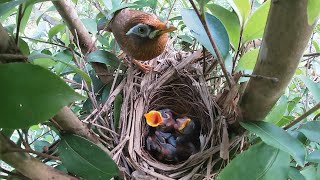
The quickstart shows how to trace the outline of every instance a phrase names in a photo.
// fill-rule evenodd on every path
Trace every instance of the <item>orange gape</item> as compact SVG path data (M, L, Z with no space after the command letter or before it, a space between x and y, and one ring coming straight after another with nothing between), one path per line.
M146 121L149 126L156 127L160 125L163 121L163 119L160 112L158 111L153 111L155 110L148 112L150 113L144 114L144 115L146 119Z
M149 70L147 66L146 68L135 60L145 61L150 60L160 55L164 50L166 46L168 39L168 32L176 30L176 28L165 23L160 21L158 17L153 14L151 14L141 11L124 8L116 12L113 18L108 25L107 30L113 33L116 40L122 50L129 56L136 59L132 61L137 64L142 70L147 71Z

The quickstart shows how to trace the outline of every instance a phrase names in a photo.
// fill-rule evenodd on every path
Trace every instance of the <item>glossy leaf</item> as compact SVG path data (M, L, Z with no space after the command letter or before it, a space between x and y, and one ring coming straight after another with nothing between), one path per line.
M262 38L266 24L268 14L271 0L269 0L266 2L257 9L250 17L244 27L243 32L242 42L243 44L247 42L255 39Z
M320 48L318 43L316 41L312 40L312 43L317 53L319 53L320 52Z
M266 122L270 122L278 125L279 121L281 121L282 118L287 109L288 104L288 100L286 96L283 95L278 101L277 103L269 113L265 119Z
M20 32L23 33L24 33L25 29L26 26L29 20L33 6L27 6L23 11L24 13L22 19L21 17L20 26Z
M0 109L0 113L2 117L0 121L0 128L10 128L14 129L19 128L25 128L38 123L46 121L53 116L64 106L74 101L84 99L66 84L57 76L48 70L42 68L42 67L30 64L11 63L13 64L4 64L0 65L0 82L3 82L5 86L0 89L0 99L7 104Z
M237 49L239 44L240 34L240 24L239 20L237 16L234 12L231 12L223 7L215 4L208 4L207 7L213 15L219 19L222 22L226 29L229 37L230 39L230 43L233 45L234 49Z
M317 180L317 175L316 168L312 165L305 167L301 172L301 173L305 178L307 180Z
M307 161L310 162L319 163L320 165L320 150L316 150L312 152L307 156Z
M205 48L209 50L209 52L215 55L215 54L214 50L206 33L204 28L203 27L201 22L197 16L194 10L188 9L182 9L181 13L183 20L186 25L191 31L193 35ZM213 38L219 49L221 54L224 58L228 55L230 46L229 45L229 38L226 30L221 21L212 15L208 13L205 14L207 24L210 32Z
M290 180L305 180L305 178L300 172L300 171L293 167L290 167L288 178L289 176Z
M308 77L304 76L298 76L299 79L304 82L304 83L309 90L313 96L314 98L317 102L318 104L320 101L320 84L313 81Z
M302 143L290 135L285 131L277 126L273 124L261 121L262 122L256 121L258 122L251 122L241 123L242 126L246 129L260 137L267 144L280 149L290 154L296 161L299 165L303 166L305 162L306 156L306 150Z
M27 58L31 61L33 61L37 59L42 58L42 59L45 58L46 60L51 59L51 60L60 62L71 68L74 72L78 74L85 80L88 85L92 84L91 83L91 79L89 75L81 70L75 66L71 64L65 62L59 59L49 55L45 54L35 54L30 56Z
M103 64L111 66L115 68L119 68L118 67L120 63L120 61L113 53L106 51L102 50L98 50L90 53L87 58L87 62L96 62L103 63Z
M240 23L242 26L245 22L250 13L250 9L251 9L250 5L249 0L227 0L229 4L230 4L233 9L237 14L240 21Z
M253 70L255 66L258 56L259 52L259 49L254 49L252 50L247 52L240 58L238 63L236 67L237 72L238 71L245 70Z
M91 18L85 18L87 19L83 19L81 20L84 25L88 31L92 33L92 34L96 34L97 32L97 24L95 20Z
M298 131L302 132L308 139L315 142L320 143L320 121L311 121L309 122L308 122L301 127Z
M290 159L290 155L278 149L263 143L258 144L251 147L247 150L238 155L223 169L217 178L217 180L223 180L244 179L249 180L257 179L261 180L282 179L284 180L287 179L289 168Z
M60 157L63 165L67 168L68 172L78 175L85 179L110 179L118 174L118 170L117 166L111 158L101 148L84 138L79 136L69 134L71 135L64 135L59 146Z
M65 30L65 24L59 24L57 25L56 25L49 30L48 35L50 41L54 36L60 32L61 32Z
M4 15L4 14L12 9L18 5L19 5L26 1L27 0L18 0L14 1L10 1L5 3L0 4L0 16Z
M318 0L308 0L307 12L308 18L308 23L310 26L319 18L320 12L320 1Z

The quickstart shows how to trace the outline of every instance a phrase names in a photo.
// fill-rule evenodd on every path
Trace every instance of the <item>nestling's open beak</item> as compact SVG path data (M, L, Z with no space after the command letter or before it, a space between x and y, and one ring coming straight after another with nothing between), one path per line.
M176 119L177 123L177 124L176 128L181 131L182 130L188 125L191 120L190 118L184 117L185 118L180 118Z
M145 114L144 115L145 119L146 117L146 121L149 126L156 127L160 125L163 121L163 119L160 112L158 111L153 110L149 112Z

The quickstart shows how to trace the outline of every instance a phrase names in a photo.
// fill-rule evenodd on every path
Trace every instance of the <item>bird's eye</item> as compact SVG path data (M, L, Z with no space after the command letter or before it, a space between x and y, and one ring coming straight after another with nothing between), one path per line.
M139 27L138 30L139 33L143 34L145 31L145 29L141 27Z

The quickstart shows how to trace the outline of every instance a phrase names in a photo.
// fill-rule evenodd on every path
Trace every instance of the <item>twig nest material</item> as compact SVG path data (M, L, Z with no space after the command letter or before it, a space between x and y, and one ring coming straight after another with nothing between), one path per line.
M138 174L141 179L153 177L160 179L175 179L179 178L190 179L203 179L205 175L210 176L212 167L219 159L220 144L222 139L221 129L223 119L220 115L221 110L217 105L212 92L218 92L208 85L203 74L202 59L203 51L196 51L192 53L172 50L167 50L162 55L155 59L150 61L150 65L154 67L154 71L146 74L143 74L133 67L128 67L127 74L115 91L123 88L123 101L119 123L118 136L114 135L114 141L115 146L112 150L113 158L123 172L130 178L134 178L134 174ZM154 158L146 148L146 143L151 131L155 134L157 130L151 128L146 122L144 114L153 110L160 110L166 108L170 109L175 113L179 114L179 118L186 116L196 122L199 122L199 147L197 152L175 164L166 164ZM156 118L151 126L156 126L159 122ZM105 119L110 119L110 124L112 124L112 116L108 115Z

